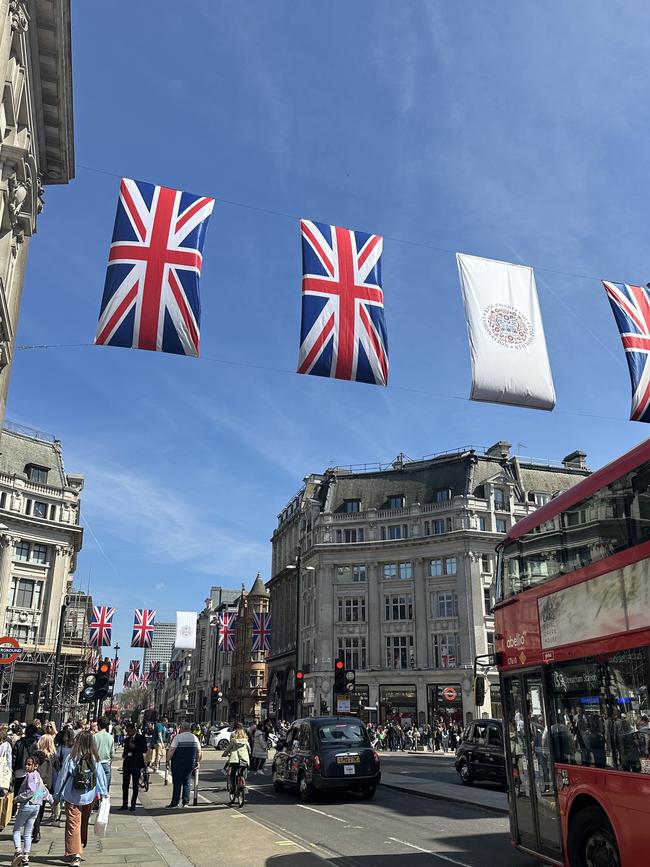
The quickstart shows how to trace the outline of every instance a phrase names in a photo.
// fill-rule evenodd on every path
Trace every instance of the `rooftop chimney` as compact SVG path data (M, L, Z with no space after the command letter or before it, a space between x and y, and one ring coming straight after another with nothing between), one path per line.
M572 467L570 468L586 469L586 461L587 453L577 450L564 457L562 462L566 468Z
M486 455L501 458L507 458L509 455L509 451L512 444L505 441L499 441L486 450Z

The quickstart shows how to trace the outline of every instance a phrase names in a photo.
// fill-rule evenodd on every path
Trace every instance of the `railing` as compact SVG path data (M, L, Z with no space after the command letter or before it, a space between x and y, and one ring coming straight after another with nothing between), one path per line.
M2 427L9 432L11 432L30 437L34 439L52 444L57 441L53 435L7 420L5 420Z

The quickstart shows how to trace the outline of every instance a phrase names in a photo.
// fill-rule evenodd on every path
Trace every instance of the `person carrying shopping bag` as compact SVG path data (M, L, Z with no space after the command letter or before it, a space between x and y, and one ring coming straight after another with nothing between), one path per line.
M15 852L11 867L22 867L29 864L29 857L32 840L32 831L42 805L47 802L52 803L52 797L44 783L38 770L43 754L37 751L34 755L26 759L25 766L26 773L16 798L18 805L14 823L13 838Z
M66 859L71 858L68 862L75 867L81 864L81 855L87 843L88 823L95 799L107 797L106 777L94 741L92 731L82 731L76 738L71 751L58 775L55 794L55 801L66 801L65 850Z

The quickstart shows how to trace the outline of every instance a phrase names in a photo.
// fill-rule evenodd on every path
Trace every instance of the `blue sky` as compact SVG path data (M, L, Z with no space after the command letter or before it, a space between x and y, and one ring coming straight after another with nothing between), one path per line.
M19 352L14 365L7 418L54 434L62 441L67 468L87 476L82 509L88 525L77 574L100 602L117 606L116 636L127 645L134 606L156 607L162 620L178 609L200 609L211 583L234 587L270 573L270 542L277 514L307 474L330 465L392 460L401 450L412 458L462 445L486 446L506 438L524 455L555 459L581 447L593 469L645 438L646 428L628 421L630 389L621 343L599 278L645 284L650 278L646 45L650 8L642 2L497 3L372 0L316 2L188 0L184 3L114 0L109 8L74 0L73 27L77 177L68 187L47 189L46 206L31 248L18 343L85 343L94 337L116 202L119 174L216 197L203 256L201 360L97 346ZM298 351L301 263L298 224L292 219L224 203L224 199L385 235L383 277L391 365L389 389L294 374ZM558 400L553 414L470 402L469 351L454 256L423 244L538 266L536 275Z

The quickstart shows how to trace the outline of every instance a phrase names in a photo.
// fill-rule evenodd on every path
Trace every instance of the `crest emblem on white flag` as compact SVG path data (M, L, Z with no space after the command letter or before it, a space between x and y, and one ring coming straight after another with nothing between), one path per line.
M457 261L467 323L472 366L472 388L470 398L473 400L552 410L556 400L533 270L529 267L457 253Z
M185 649L195 649L196 645L196 626L197 616L196 612L191 612L177 611L176 616L177 623L175 645L176 648Z

